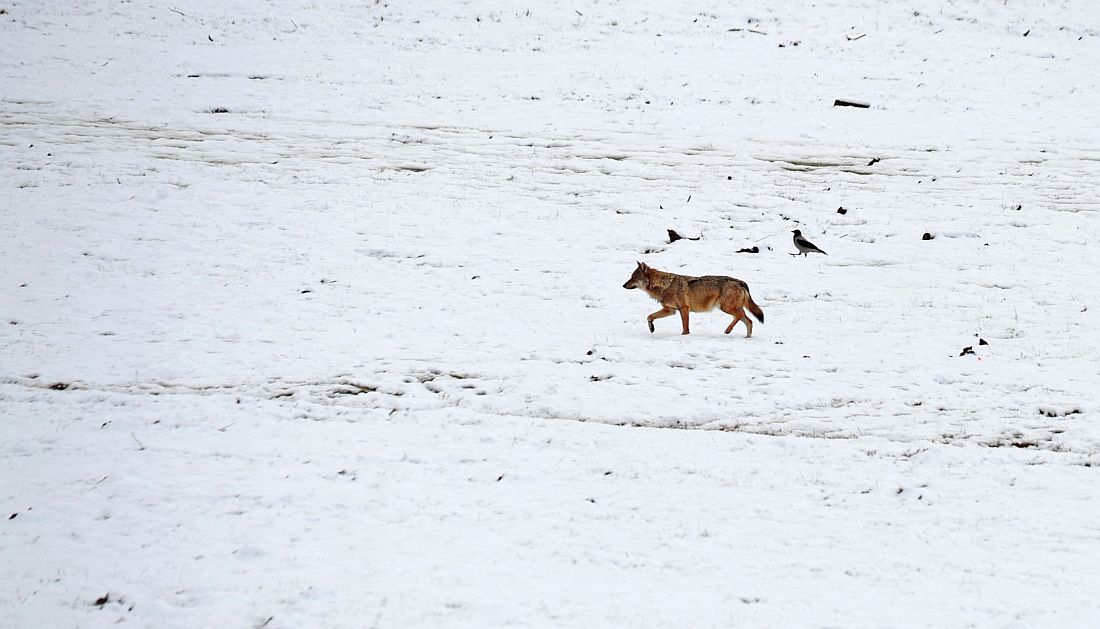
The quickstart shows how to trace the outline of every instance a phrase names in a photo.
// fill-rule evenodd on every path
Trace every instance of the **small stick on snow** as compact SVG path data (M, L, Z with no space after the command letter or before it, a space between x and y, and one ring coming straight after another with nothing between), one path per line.
M169 7L169 10L178 14L182 16L186 17L186 14L179 10L174 8Z
M132 432L131 431L131 436L136 443L137 443L139 447L139 451L142 451L146 449L144 445L137 439L136 435Z

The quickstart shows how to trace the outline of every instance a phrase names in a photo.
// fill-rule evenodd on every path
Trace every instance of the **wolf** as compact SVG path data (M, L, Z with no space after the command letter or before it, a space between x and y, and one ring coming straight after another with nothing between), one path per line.
M728 335L739 321L743 321L747 329L746 338L751 338L753 324L744 309L748 309L760 323L764 323L764 312L752 299L747 284L739 279L725 276L707 276L697 277L681 275L660 271L638 261L638 266L622 288L629 289L641 288L651 297L661 303L662 309L647 316L647 322L651 333L655 331L653 320L670 316L679 311L681 318L683 335L689 334L689 312L708 312L717 307L734 318L724 333Z

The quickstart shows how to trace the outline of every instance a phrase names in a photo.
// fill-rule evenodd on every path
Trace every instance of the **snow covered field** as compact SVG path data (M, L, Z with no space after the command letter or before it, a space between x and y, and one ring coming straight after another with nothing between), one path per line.
M0 0L0 584L0 627L647 627L1096 626L1100 621L1100 273L1100 6L1084 1L718 2L468 2ZM639 260L664 271L743 278L767 316L749 340L720 313L692 315L692 335L680 336L677 317L644 324L657 303L621 286ZM792 258L791 229L800 230L830 255ZM870 102L871 108L833 107L834 98ZM667 228L703 238L667 243Z

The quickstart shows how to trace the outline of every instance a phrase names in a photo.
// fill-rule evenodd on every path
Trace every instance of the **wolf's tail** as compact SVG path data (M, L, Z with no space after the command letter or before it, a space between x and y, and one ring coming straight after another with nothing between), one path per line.
M747 306L748 309L751 314L754 315L757 320L762 323L764 322L764 314L762 310L759 305L752 300L751 295L748 295Z

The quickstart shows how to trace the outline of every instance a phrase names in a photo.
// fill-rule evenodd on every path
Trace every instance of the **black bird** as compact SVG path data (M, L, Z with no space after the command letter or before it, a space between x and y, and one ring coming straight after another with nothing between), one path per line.
M803 237L800 230L793 230L793 241L799 252L791 255L797 255L801 254L807 256L809 252L814 252L828 255L812 243Z

